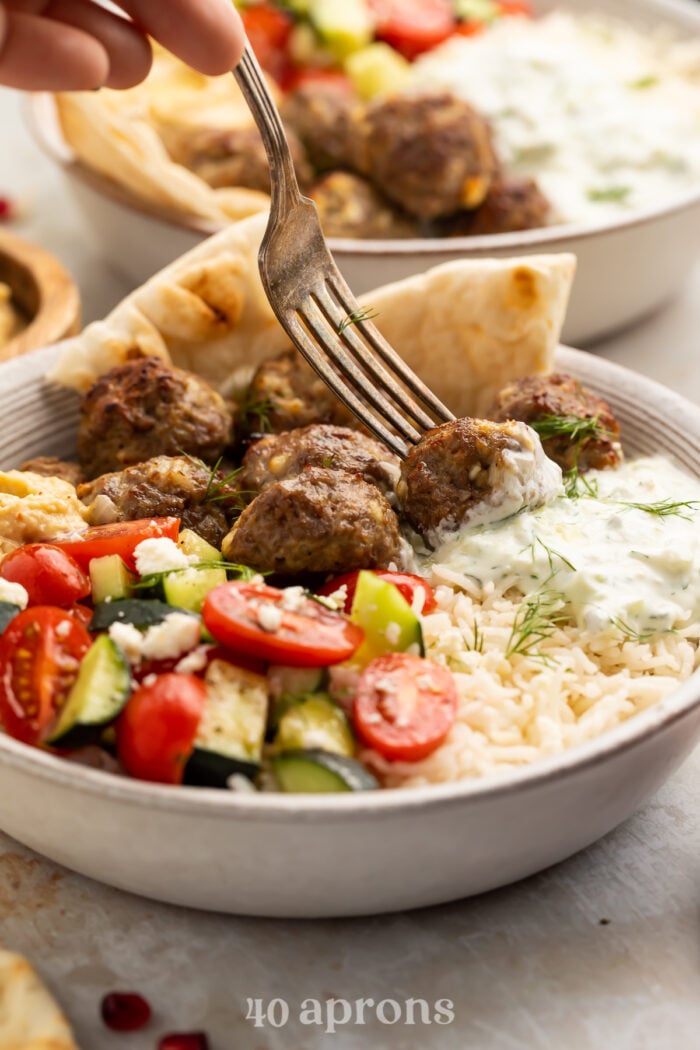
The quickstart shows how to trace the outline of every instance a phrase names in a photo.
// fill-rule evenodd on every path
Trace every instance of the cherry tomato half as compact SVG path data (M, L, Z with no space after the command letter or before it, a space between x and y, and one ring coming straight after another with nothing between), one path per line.
M287 52L287 46L294 23L292 18L287 12L280 10L271 3L262 2L245 8L240 11L242 21L251 46L263 69L280 82L287 76L290 64Z
M35 606L18 613L0 637L0 721L9 735L28 744L37 745L46 737L76 678L81 660L92 642L84 626L65 610L46 606Z
M96 558L116 554L120 555L130 570L135 571L134 550L144 539L165 537L177 541L180 525L180 519L173 517L166 517L114 523L90 528L75 540L55 541L55 545L72 556L84 570L88 570L90 561Z
M420 760L431 753L442 743L455 720L458 700L455 680L449 670L433 661L405 653L389 653L374 659L365 669L359 680L353 711L355 729L366 744L390 760L411 762Z
M57 546L39 543L21 546L7 555L0 565L0 578L22 585L27 591L30 605L68 606L89 595L91 588L89 580L74 558Z
M412 607L417 593L422 592L424 597L421 613L427 614L433 611L438 606L433 590L423 578L413 574L393 572L388 570L368 570L389 583L393 584ZM344 607L346 614L351 611L359 573L359 569L334 578L318 589L318 595L328 596L334 593L342 586L346 587L347 596Z
M408 59L412 59L443 42L453 33L456 24L456 20L451 0L370 0L370 4L376 20L376 36L390 45Z
M158 783L181 784L184 768L192 751L206 700L206 691L203 681L192 675L167 673L158 676L154 681L140 686L130 697L116 724L117 753L128 773L137 778Z
M361 628L309 598L303 598L285 605L285 591L262 584L231 581L215 588L206 596L202 611L204 624L216 640L225 647L268 662L293 666L321 667L339 663L349 658L364 640L364 633Z

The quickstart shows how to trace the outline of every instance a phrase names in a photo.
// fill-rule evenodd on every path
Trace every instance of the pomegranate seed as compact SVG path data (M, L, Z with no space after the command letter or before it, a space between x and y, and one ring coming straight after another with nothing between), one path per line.
M104 996L101 1005L101 1015L106 1026L112 1030L122 1032L135 1031L141 1029L151 1020L151 1009L149 1004L143 997L136 993L126 992L114 992Z
M174 1033L164 1036L160 1041L158 1045L158 1050L209 1050L209 1042L207 1036L204 1032L193 1032L189 1033Z

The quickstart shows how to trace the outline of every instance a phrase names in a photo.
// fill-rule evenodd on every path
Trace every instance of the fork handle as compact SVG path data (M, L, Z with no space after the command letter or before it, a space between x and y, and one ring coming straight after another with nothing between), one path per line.
M264 74L250 46L247 42L242 57L233 72L259 129L269 161L271 177L271 219L280 216L303 199L298 183L290 150L278 109L268 88Z

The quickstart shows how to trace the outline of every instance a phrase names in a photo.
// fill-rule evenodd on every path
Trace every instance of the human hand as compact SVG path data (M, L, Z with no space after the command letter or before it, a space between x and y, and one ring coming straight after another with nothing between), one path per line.
M128 18L111 13L92 0L6 0L0 3L0 84L26 90L86 90L100 87L127 88L139 83L148 74L152 58L148 35L152 37L200 72L211 75L222 74L234 67L242 52L245 34L232 0L119 0L118 5Z

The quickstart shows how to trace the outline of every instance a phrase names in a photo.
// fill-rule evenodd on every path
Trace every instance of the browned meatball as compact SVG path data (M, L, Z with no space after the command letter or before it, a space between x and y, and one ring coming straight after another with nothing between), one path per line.
M231 187L242 187L266 193L270 190L269 162L260 134L255 126L246 126L229 129L202 129L188 133L169 144L169 152L173 159L187 167L214 188ZM314 173L301 143L293 131L287 135L298 180L304 188L313 181Z
M448 236L471 236L514 232L546 226L551 220L552 206L533 179L518 177L499 177L492 184L482 204L472 212L464 211L441 222L439 233Z
M351 90L343 85L314 81L299 86L287 94L281 106L281 112L287 132L293 130L301 141L314 168L319 172L337 168L354 167L354 144L355 140L354 121L359 104L357 97Z
M270 485L245 509L222 545L225 557L259 570L289 576L311 573L328 574L356 569L385 567L400 560L402 543L396 515L384 496L377 489L360 478L317 467L309 467L299 475Z
M382 192L412 215L429 220L452 214L464 208L474 208L484 200L497 168L489 124L468 104L447 92L397 95L370 104L359 122L358 170L369 177Z
M112 521L125 521L167 516L179 517L183 528L190 528L218 549L241 507L237 485L231 483L219 472L213 472L207 465L193 457L175 456L158 456L119 472L106 474L78 487L79 498L90 507L91 524L102 524Z
M400 474L400 460L376 439L355 430L326 424L314 424L309 426L280 434L263 437L250 447L245 455L238 480L241 490L251 497L272 484L300 474L306 467L313 466L358 476L386 493L393 493Z
M524 508L536 506L561 492L561 471L545 457L537 435L521 422L496 423L481 419L463 418L431 429L409 453L402 467L402 475L397 490L400 505L406 520L434 547L439 541L441 532L456 529L467 519L474 523L498 520Z
M312 423L336 423L342 425L358 425L352 413L345 407L301 356L297 351L286 351L277 357L261 364L255 373L249 387L241 413L240 430L243 435L268 432L276 433L306 426Z
M212 463L223 453L231 438L232 420L230 411L219 394L202 379L188 372L168 365L157 357L131 359L102 376L85 395L82 402L78 442L79 459L86 476L91 478L161 455L173 456L185 452Z
M329 237L376 239L395 239L415 237L421 235L418 224L390 202L364 178L344 171L337 171L328 174L314 184L309 191L309 195L316 203L325 235Z
M63 460L49 456L40 456L27 461L20 467L20 471L25 471L49 477L58 477L76 486L83 480L83 471L77 462Z
M496 420L516 419L527 423L540 433L545 453L565 470L576 468L579 472L616 466L623 459L619 425L607 403L573 377L565 374L554 373L546 376L528 376L512 382L501 391L489 415ZM589 424L581 428L582 421Z

